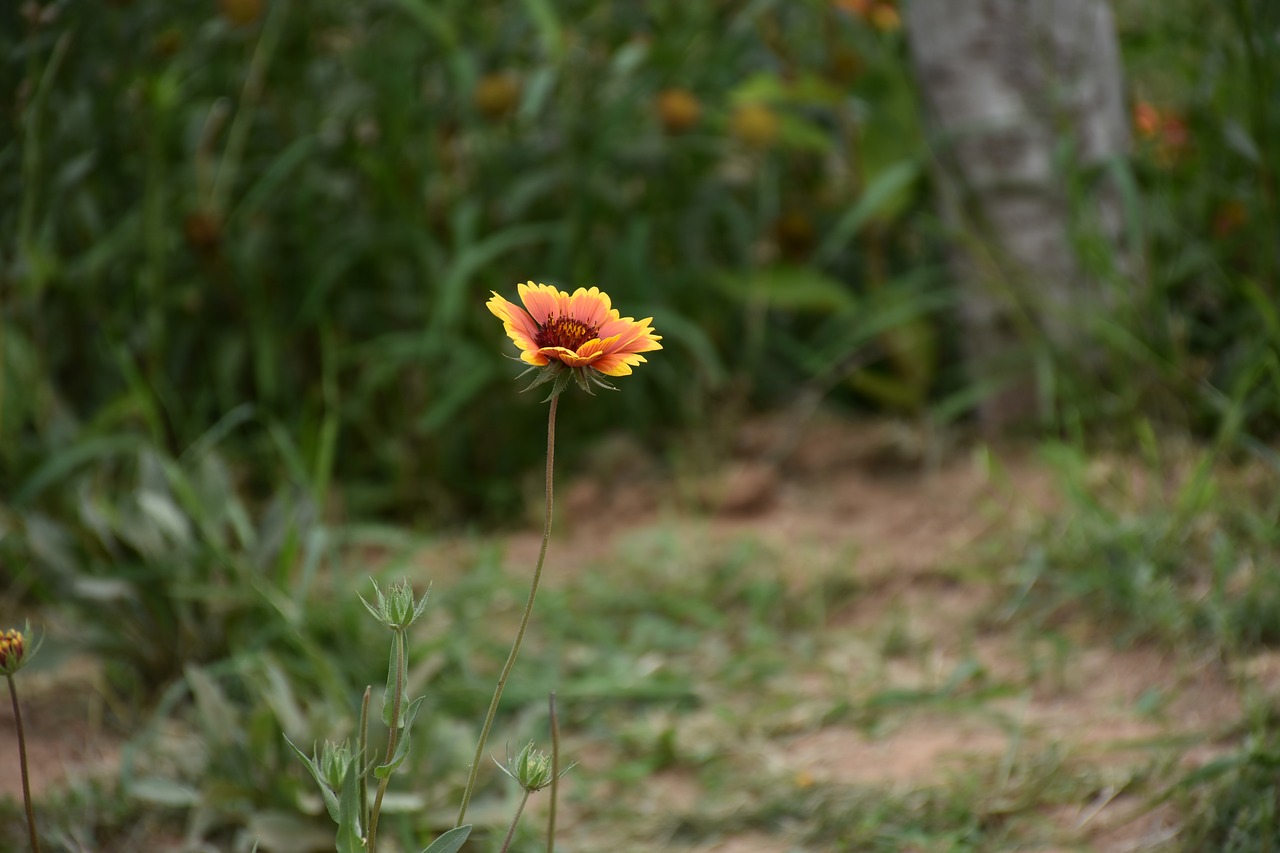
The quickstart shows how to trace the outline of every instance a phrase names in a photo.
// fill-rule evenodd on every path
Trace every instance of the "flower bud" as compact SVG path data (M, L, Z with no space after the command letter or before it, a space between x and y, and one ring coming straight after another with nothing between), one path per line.
M553 773L551 756L541 750L536 749L532 740L514 759L509 757L506 767L500 768L526 791L532 793L549 786L552 781Z
M0 673L7 676L12 675L24 666L34 655L39 645L39 641L33 646L26 637L31 634L29 623L22 632L16 629L9 629L0 633Z
M326 740L322 749L319 761L320 773L326 785L336 793L340 793L353 759L348 741L343 741L340 745Z
M372 605L360 595L360 599L370 613L380 622L394 631L407 630L419 617L425 608L429 595L424 595L420 600L416 600L412 586L406 579L392 585L385 595L374 581L377 605Z

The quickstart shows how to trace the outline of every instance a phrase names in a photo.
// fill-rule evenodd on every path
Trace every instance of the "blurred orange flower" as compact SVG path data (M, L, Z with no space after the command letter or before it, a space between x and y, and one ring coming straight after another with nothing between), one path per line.
M652 317L637 321L630 317L622 318L617 309L612 308L610 297L596 287L589 289L579 288L571 295L552 286L528 282L518 286L519 295L525 307L521 308L494 292L486 307L503 322L505 331L521 350L520 359L533 366L545 366L555 361L571 368L587 368L609 376L631 375L633 366L647 361L641 353L662 349L651 325Z
M1190 147L1191 141L1189 129L1185 120L1180 114L1170 109L1162 109L1146 101L1137 101L1133 108L1133 126L1138 137L1150 143L1154 147L1155 160L1161 167L1168 168L1176 164Z
M1213 234L1219 238L1225 238L1236 232L1248 222L1248 212L1244 204L1238 200L1232 199L1221 203L1214 214L1212 226Z
M1138 101L1133 108L1133 122L1135 129L1140 137L1147 138L1154 137L1159 131L1161 123L1160 111L1147 101Z
M885 31L895 31L901 28L902 24L900 14L893 0L834 0L834 6L848 12L869 23L878 30Z
M678 88L668 88L659 93L656 102L657 111L665 131L672 134L685 132L695 127L700 119L702 110L700 102L693 94L686 90Z

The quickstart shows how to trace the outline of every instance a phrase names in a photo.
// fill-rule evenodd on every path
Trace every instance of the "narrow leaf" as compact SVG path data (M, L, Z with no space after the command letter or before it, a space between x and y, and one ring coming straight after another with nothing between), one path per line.
M336 796L323 779L313 758L306 755L285 735L283 736L287 744L302 761L317 783L320 789L328 812L331 818L335 823L339 821L339 804Z
M397 769L408 756L409 750L411 728L420 706L425 697L420 697L411 704L403 715L404 729L398 742L392 758L387 764L377 766L374 770L375 776L380 780L385 778Z
M401 633L397 632L393 636L390 652L387 681L384 691L384 699L382 713L383 722L390 729L400 728L400 721L393 719L396 704L395 700L396 684L401 685L402 694L400 698L401 718L403 718L403 710L407 696L403 691L403 686L407 680L407 674L404 656L401 652L403 640Z
M339 807L338 829L335 841L337 853L365 853L361 827L362 817L359 813L358 787L356 778L355 761L348 769L343 781Z

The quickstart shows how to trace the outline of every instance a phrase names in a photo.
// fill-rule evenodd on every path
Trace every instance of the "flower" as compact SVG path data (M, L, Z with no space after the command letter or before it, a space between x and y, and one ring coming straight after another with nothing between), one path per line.
M520 359L531 366L576 370L581 384L585 384L584 373L588 371L614 377L632 374L632 366L647 361L641 353L662 349L648 318L638 321L630 317L620 317L619 311L611 307L610 297L596 287L577 289L572 295L548 285L528 282L517 287L525 309L513 304L495 292L487 304L490 311L503 322L506 333L521 350Z
M551 785L554 775L552 757L542 750L537 749L531 740L514 759L508 754L505 766L495 760L500 770L515 781L526 791L531 794ZM563 769L558 776L564 777L577 763Z
M428 601L428 593L416 601L412 585L405 579L390 586L387 594L383 593L376 581L373 582L377 605L372 605L358 593L358 596L368 611L380 622L393 631L405 631L420 617Z
M664 130L668 133L675 134L686 132L696 126L700 119L702 111L701 104L693 94L686 90L678 88L669 88L659 93L655 104Z
M765 149L771 146L779 134L780 121L776 113L767 106L757 103L745 103L736 108L729 120L731 132L740 140L752 148Z
M835 0L835 5L842 10L852 13L862 20L870 22L876 29L884 32L895 31L901 28L901 17L892 0Z
M1182 115L1170 108L1160 108L1146 101L1138 101L1133 108L1133 127L1138 137L1148 143L1155 156L1156 163L1164 169L1177 165L1190 148L1191 140L1188 125Z
M25 637L31 633L29 624L24 630L10 629L0 632L0 675L10 676L14 674L26 664L36 652L40 644L39 640L32 647Z
M513 75L508 73L491 73L484 76L477 82L473 97L473 102L478 111L488 119L495 121L504 118L512 112L517 104L521 93L520 81Z
M246 26L254 23L261 18L263 10L263 0L220 0L219 4L221 13L225 20L232 25L238 27Z

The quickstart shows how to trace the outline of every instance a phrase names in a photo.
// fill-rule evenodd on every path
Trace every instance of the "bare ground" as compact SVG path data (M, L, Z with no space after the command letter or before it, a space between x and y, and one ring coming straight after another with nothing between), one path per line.
M793 423L764 421L733 437L733 462L713 472L692 471L674 481L657 479L626 447L604 454L595 477L582 478L560 489L551 583L566 583L630 539L657 528L694 548L747 536L793 555L796 584L806 583L805 573L847 564L862 593L826 620L819 665L802 667L766 689L791 698L758 732L736 744L742 766L761 767L796 786L853 785L912 791L978 772L1005 783L1025 763L1051 755L1073 774L1093 773L1099 781L1094 796L1044 813L1065 845L1038 849L1126 851L1158 848L1176 834L1178 816L1167 806L1148 808L1130 789L1160 755L1180 766L1202 762L1215 754L1214 734L1241 718L1240 687L1216 661L1190 659L1147 648L1120 648L1084 629L1069 636L1068 647L1000 620L1001 593L985 573L965 574L987 557L986 542L1028 523L1055 503L1053 477L1028 451L939 450L934 439L899 425L805 424L803 440L796 440ZM57 697L75 694L31 678L27 690L28 751L37 793L87 773L111 773L119 759L119 744L93 722L93 702L65 704ZM1023 688L923 710L883 714L873 723L827 719L832 696L846 695L853 703L899 691L933 689L967 665L973 685L1013 683ZM638 818L724 807L691 773L665 770L638 790L603 786L592 795L632 797ZM751 829L690 845L673 842L633 848L728 853L782 853L800 849L793 834ZM562 824L568 850L606 849L590 814L568 802ZM677 721L677 737L697 740L719 725L715 714L742 697L723 695ZM506 561L515 568L529 565L541 539L532 531L508 537ZM0 766L16 768L17 753L7 700L0 709ZM423 557L424 572L441 580L452 561L447 546ZM17 773L0 773L0 797L20 797ZM92 673L73 672L68 676L92 697ZM1280 667L1261 660L1257 668L1280 675Z

